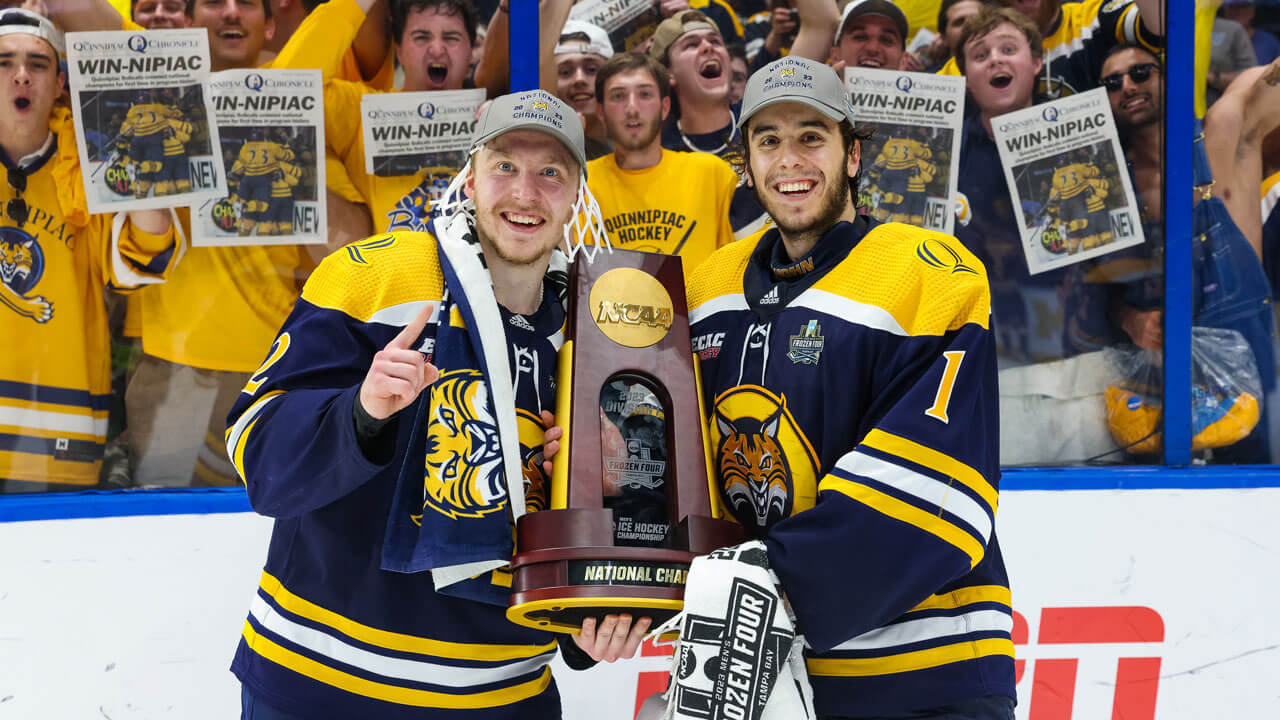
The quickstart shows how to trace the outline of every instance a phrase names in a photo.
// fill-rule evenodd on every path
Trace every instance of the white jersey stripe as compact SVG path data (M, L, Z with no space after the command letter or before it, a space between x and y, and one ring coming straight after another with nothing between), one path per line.
M254 403L236 420L226 438L226 444L228 455L232 459L236 458L236 448L238 447L240 438L259 413L272 401L282 396L284 393L274 393L265 396Z
M690 310L689 321L691 326L721 312L749 310L745 297L741 292L717 297L707 301Z
M787 307L804 307L824 313L840 319L874 329L882 330L900 336L908 335L891 313L878 306L859 302L830 292L811 287L789 303Z
M537 656L490 667L459 667L436 663L382 655L346 642L326 633L290 620L265 601L260 595L255 594L249 614L265 629L278 636L328 658L389 678L451 687L460 689L509 680L537 671L547 665L555 655L555 650Z
M108 425L108 418L96 418L86 414L75 414L23 408L0 406L0 425L14 426L46 431L57 431L106 437Z
M991 516L984 507L964 492L954 489L944 482L855 450L844 455L837 463L836 467L848 473L869 478L909 494L956 516L980 533L984 543L989 540L993 524Z
M437 323L439 318L440 306L439 301L411 301L382 308L373 313L368 322L383 324L402 328L408 325L417 315L425 305L433 305L431 315L428 321L428 326Z
M979 610L957 616L949 617L932 617L905 621L871 631L836 646L832 651L856 651L885 649L920 642L981 632L1012 632L1013 624L1012 617L1009 613L996 610Z

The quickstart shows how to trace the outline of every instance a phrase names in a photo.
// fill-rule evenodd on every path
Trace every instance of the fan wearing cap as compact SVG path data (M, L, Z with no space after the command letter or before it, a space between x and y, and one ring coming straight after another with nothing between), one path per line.
M674 14L659 25L648 51L649 57L666 67L674 101L661 133L661 147L676 152L701 152L718 156L736 168L740 163L741 154L735 107L729 103L730 64L729 55L720 32L706 16L695 10L684 10ZM731 205L730 218L736 238L757 230L766 220L764 212L748 189L740 186Z
M681 153L664 149L660 143L660 130L671 105L666 70L649 56L626 52L609 59L596 77L596 92L604 121L614 145L614 152L588 163L591 191L599 201L607 232L614 247L682 255L685 267L691 270L714 250L733 241L733 233L729 220L730 204L739 180L735 172L724 160L706 153Z
M553 53L556 70L556 88L554 94L575 109L582 117L585 124L587 159L593 160L610 152L609 139L600 115L595 92L596 78L601 66L614 54L608 35L602 28L586 22L570 20L565 23Z
M845 68L860 67L894 70L902 69L907 70L916 68L905 65L911 56L905 52L905 42L908 32L908 23L902 10L890 0L852 0L844 8L836 33L832 50L833 68L840 74Z
M1000 476L994 343L988 327L989 297L984 267L955 237L898 223L879 224L854 209L863 140L842 83L832 68L810 60L786 57L762 68L747 81L741 121L749 180L776 226L716 251L691 277L688 290L694 347L717 347L702 357L701 369L722 503L756 537L761 538L806 642L806 662L819 718L907 717L1012 720L1015 694L1009 585L993 529ZM767 484L743 480L767 471Z
M97 484L106 433L107 406L110 395L110 355L104 288L127 291L163 280L181 255L167 210L135 211L117 216L88 214L71 112L58 104L66 79L58 64L64 49L63 34L47 19L26 9L0 9L0 191L0 328L10 347L0 362L0 386L5 387L9 441L0 448L0 492L30 492L51 489L80 489Z
M547 503L548 484L541 462L544 425L554 402L553 378L563 322L566 258L557 248L563 241L577 251L586 233L602 240L598 212L585 186L583 134L573 109L542 90L498 97L480 117L473 136L470 162L451 186L447 211L423 232L396 232L370 237L331 255L311 275L270 356L228 416L227 444L255 510L276 520L265 568L232 668L242 683L246 710L299 718L342 717L396 720L469 717L485 720L560 717L560 703L548 665L557 652L556 636L506 621L513 518ZM562 644L570 665L633 655L649 620L610 616Z

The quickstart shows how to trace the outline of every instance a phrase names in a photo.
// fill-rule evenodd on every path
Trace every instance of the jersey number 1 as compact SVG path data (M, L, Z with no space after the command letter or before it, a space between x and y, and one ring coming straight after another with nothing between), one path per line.
M946 362L933 406L925 411L926 415L945 423L949 423L948 408L958 371L966 351L944 351Z

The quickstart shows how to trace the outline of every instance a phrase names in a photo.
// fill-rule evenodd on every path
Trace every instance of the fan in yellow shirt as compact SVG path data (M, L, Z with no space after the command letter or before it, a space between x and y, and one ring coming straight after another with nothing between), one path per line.
M397 175L370 174L366 171L362 124L359 109L363 95L377 91L364 84L335 79L325 84L325 135L331 159L327 181L330 190L350 201L363 203L369 209L375 231L425 231L434 212L432 201L438 197L456 170L443 179L437 168L429 167L420 172ZM475 9L466 0L406 0L393 4L391 24L396 56L404 72L403 91L462 90L470 68L470 59L476 36ZM458 159L459 166L465 162L465 156ZM339 173L333 173L337 162Z
M717 248L734 241L728 209L739 178L727 162L712 154L671 152L661 147L661 126L670 108L670 90L665 69L646 55L626 53L613 56L600 68L596 83L597 101L605 126L614 145L614 153L588 162L588 186L599 202L610 242L617 248L681 255L688 274Z
M126 291L165 279L181 255L166 210L142 210L116 215L89 215L70 110L56 106L66 80L58 62L64 46L63 35L47 20L25 9L9 8L0 11L0 129L0 254L0 331L9 350L0 355L0 493L83 488L97 483L107 432L110 391L110 354L104 290Z

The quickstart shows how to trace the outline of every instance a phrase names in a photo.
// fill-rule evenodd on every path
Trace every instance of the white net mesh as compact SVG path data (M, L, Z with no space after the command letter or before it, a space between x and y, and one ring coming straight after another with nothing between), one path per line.
M597 201L587 185L586 174L581 173L579 187L570 221L564 226L564 241L568 258L571 263L580 252L589 264L603 248L612 253L612 247L606 232L601 210ZM585 242L588 238L592 240L592 245Z

